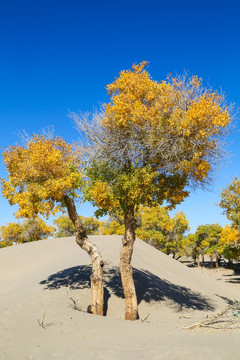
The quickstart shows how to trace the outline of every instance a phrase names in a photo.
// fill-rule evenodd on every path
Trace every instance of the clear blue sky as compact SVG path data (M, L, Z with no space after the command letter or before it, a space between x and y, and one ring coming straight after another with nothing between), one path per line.
M154 79L162 80L170 73L181 73L186 70L203 78L205 82L217 90L224 89L228 99L240 106L240 4L239 0L205 0L199 1L143 0L101 1L62 0L6 1L0 0L0 146L15 145L18 140L17 133L24 129L29 133L36 132L51 125L55 128L55 134L62 136L69 142L78 139L78 135L67 115L68 111L90 111L104 102L108 101L105 90L106 85L114 80L120 70L130 68L133 62L150 61L149 71ZM218 222L223 225L227 222L220 209L215 205L219 200L220 189L226 186L234 176L240 176L239 166L240 158L240 135L238 125L229 140L229 150L232 156L218 172L211 192L204 192L200 190L192 194L177 210L183 210L189 220L192 231L201 224ZM0 202L0 225L14 220L13 214L14 210L2 196ZM85 205L78 211L87 217L94 213L90 205ZM6 174L1 159L0 176L5 178Z

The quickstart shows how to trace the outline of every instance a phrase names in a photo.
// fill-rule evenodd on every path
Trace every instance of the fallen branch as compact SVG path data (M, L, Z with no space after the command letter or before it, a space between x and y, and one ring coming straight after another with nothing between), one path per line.
M189 330L200 327L210 327L217 324L217 328L216 326L215 329L227 329L225 328L231 329L236 328L236 324L240 326L240 317L237 315L240 314L240 303L236 301L233 301L232 305L225 308L221 310L216 314L210 317L211 318L208 317L204 320L200 322L185 326L184 329Z
M148 319L148 318L150 314L148 314L144 319L140 319L140 322L143 322Z

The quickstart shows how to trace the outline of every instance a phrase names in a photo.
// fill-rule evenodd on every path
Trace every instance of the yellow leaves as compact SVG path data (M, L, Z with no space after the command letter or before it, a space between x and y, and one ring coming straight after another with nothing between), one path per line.
M207 175L209 171L210 167L210 165L207 161L203 160L196 166L196 168L193 173L195 178L199 181L202 181Z
M216 95L215 93L206 93L202 95L197 99L191 103L184 116L182 123L182 129L187 128L194 129L198 129L198 134L197 138L203 138L219 132L219 128L225 127L230 121L230 117L228 113L227 109L222 109L220 105L221 101L221 97Z
M221 246L228 245L234 246L235 245L239 242L240 237L239 235L239 231L235 228L231 226L227 225L223 228L221 235Z
M111 188L107 183L108 182L102 182L98 180L94 183L94 184L90 191L91 196L95 201L97 205L100 209L108 209L110 212L115 210L119 205L119 202L115 199Z
M104 105L105 109L105 115L102 121L103 125L107 127L129 127L133 124L140 125L147 123L150 125L162 123L169 127L168 132L172 130L180 132L185 129L185 135L188 136L192 133L193 129L198 130L198 137L208 137L213 133L217 133L219 127L224 127L229 123L230 119L227 109L221 108L221 102L222 98L216 92L206 91L199 95L196 95L203 82L196 76L192 76L189 80L189 85L185 84L180 78L173 78L167 83L166 81L158 82L152 80L149 74L145 69L147 62L143 62L139 64L134 64L132 70L122 71L119 77L111 84L107 86L108 93L111 97L111 102Z
M52 226L46 224L43 220L38 217L34 219L25 219L22 224L9 222L11 223L0 227L1 238L4 239L6 245L10 245L14 242L20 243L39 240L44 237L53 235L56 229Z
M0 227L1 238L5 241L6 245L10 244L13 242L17 242L20 237L22 232L22 228L20 224L11 222L7 225L4 225Z
M190 82L190 86L191 85L196 88L199 88L200 87L202 83L202 79L200 79L196 76L193 76Z
M140 227L137 227L136 231L136 235L141 239L147 241L151 241L151 244L155 244L157 248L164 252L168 254L173 253L178 253L182 251L183 243L183 235L188 229L188 221L186 218L184 213L182 212L177 213L173 218L171 218L166 207L154 206L152 207L141 207L136 215L137 219L142 219L136 223L140 223Z
M141 73L145 68L149 62L145 61L143 61L139 64L133 64L132 68L135 73Z
M169 206L170 210L171 208L175 208L175 206L179 204L189 195L189 191L181 189L181 188L170 188L164 192L164 196L165 200L170 202L171 205Z
M144 69L147 63L144 62L138 65L133 65L133 70L123 71L120 73L120 77L116 79L113 83L108 85L107 88L108 93L111 97L111 102L104 105L105 111L105 115L102 122L105 127L112 126L129 127L132 123L140 125L146 122L155 123L159 118L158 114L161 107L163 115L168 113L172 105L172 88L165 82L159 83L151 79L148 72Z
M71 145L67 144L61 137L51 138L46 138L43 136L34 135L32 139L28 142L26 146L16 146L10 147L3 151L4 162L9 173L8 180L1 179L3 195L8 199L10 204L17 204L19 208L16 216L27 217L33 217L38 213L48 216L58 211L62 208L62 202L64 195L70 192L72 196L77 196L76 191L80 186L83 176L78 170L80 163L80 159L78 158Z
M196 152L191 160L192 161L183 160L181 163L180 161L178 165L175 170L182 171L187 175L194 178L194 179L198 181L202 181L207 175L210 169L211 164L207 161L203 159L205 154L201 152Z
M107 222L101 222L99 229L101 234L104 235L124 235L125 229L124 225L120 225L116 220L114 220L109 223Z
M185 75L181 77L169 78L165 81L160 82L154 81L146 70L146 61L139 64L134 64L131 70L122 71L112 84L107 85L107 91L111 98L109 103L104 105L104 114L101 121L103 126L109 130L119 130L122 136L131 139L131 134L134 134L134 141L139 140L142 147L150 153L155 153L154 145L161 147L162 143L166 148L166 162L161 154L150 160L148 155L142 154L143 164L147 161L157 167L168 168L169 172L176 171L187 176L197 183L205 179L216 162L219 143L219 137L224 136L224 128L231 122L227 107L223 103L223 96L212 90L203 89L202 80L196 76L189 77ZM168 149L166 143L170 144Z
M88 199L93 202L93 204L98 206L102 210L106 212L122 214L126 214L130 208L137 210L140 204L149 205L155 203L155 199L153 197L154 190L153 189L155 185L153 180L157 173L151 171L147 168L141 168L137 169L129 169L125 172L114 174L111 182L111 180L108 172L103 171L100 178L90 178L87 192L89 196Z

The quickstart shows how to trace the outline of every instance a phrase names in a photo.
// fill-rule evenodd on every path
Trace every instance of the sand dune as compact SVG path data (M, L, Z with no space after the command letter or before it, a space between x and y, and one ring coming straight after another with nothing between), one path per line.
M51 239L0 249L0 360L61 359L69 360L82 359L201 359L229 359L238 358L240 352L239 329L217 330L213 327L185 330L185 326L201 321L229 305L233 300L240 301L240 295L238 279L230 283L232 272L224 276L223 270L213 272L199 269L192 269L165 255L140 240L136 241L132 264L139 305L139 316L142 320L148 316L144 322L138 321L134 322L124 321L124 300L119 271L119 257L121 246L121 236L91 236L92 241L96 243L102 253L105 263L104 271L105 291L105 317L89 315L86 311L90 298L89 278L91 270L89 256L76 245L74 238ZM80 310L75 310L74 305Z

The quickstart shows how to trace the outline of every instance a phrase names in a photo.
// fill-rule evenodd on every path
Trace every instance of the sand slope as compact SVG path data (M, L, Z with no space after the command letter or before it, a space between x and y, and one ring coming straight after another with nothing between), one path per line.
M217 278L210 277L208 272L198 269L191 269L167 256L140 240L136 241L133 259L134 276L139 304L139 315L142 320L149 314L148 320L132 322L124 321L124 302L119 271L119 257L121 246L121 236L91 236L92 241L98 245L105 261L104 274L105 283L106 317L95 316L85 313L90 300L89 278L91 271L89 256L76 245L74 238L51 239L0 249L0 360L45 359L152 359L210 359L214 357L218 359L232 359L240 353L239 330L230 330L198 329L191 331L182 329L186 325L203 320L209 314L225 307L232 300L240 300L239 285L221 281L221 272ZM74 303L81 311L73 310Z

